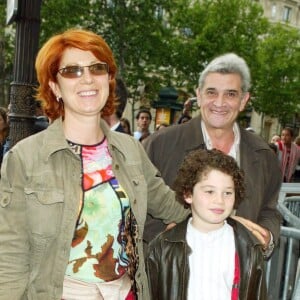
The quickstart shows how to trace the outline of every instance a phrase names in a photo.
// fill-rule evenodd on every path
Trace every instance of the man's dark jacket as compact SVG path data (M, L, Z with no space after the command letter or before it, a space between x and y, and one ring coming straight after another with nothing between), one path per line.
M170 230L163 233L158 236L149 244L148 253L146 256L146 267L148 278L151 299L156 300L187 300L187 291L189 276L189 267L188 256L192 252L186 241L187 219ZM240 267L240 273L239 300L267 300L267 293L265 276L263 255L258 241L241 223L229 218L227 223L232 226L234 231L236 249L239 257ZM222 249L220 249L220 255L222 255Z
M277 209L278 194L281 186L281 173L276 156L265 141L261 137L254 133L249 132L240 127L241 138L240 145L240 166L245 174L246 193L245 198L238 207L236 214L252 221L271 231L276 242L279 238L281 217ZM144 146L147 153L153 164L157 167L166 183L171 187L176 177L179 168L186 154L193 150L206 148L201 128L201 119L199 115L188 122L178 125L171 126L153 134L145 141ZM148 217L145 227L144 241L148 242L165 228L164 224L157 220Z

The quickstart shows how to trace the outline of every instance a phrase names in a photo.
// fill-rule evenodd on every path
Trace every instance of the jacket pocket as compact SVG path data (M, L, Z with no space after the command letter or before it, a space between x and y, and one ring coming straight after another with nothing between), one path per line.
M45 238L54 236L58 233L59 225L60 225L63 212L64 202L64 194L62 190L40 190L25 188L25 192L27 212L29 229L32 233L41 236Z
M12 190L2 190L0 193L0 206L3 208L7 207L10 203L12 198Z

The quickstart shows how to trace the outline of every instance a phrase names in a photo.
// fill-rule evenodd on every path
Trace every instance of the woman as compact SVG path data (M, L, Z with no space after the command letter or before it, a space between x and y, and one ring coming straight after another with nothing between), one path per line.
M0 193L0 299L90 299L150 299L145 270L142 237L147 210L155 217L164 219L166 223L182 221L189 212L175 201L174 193L166 186L139 143L128 135L110 131L102 117L114 113L115 99L114 95L116 67L111 49L100 36L88 31L72 29L53 37L39 51L36 62L36 68L39 85L37 99L44 101L45 113L53 121L47 129L18 143L5 157L1 172Z
M125 133L131 135L132 135L130 123L128 119L124 117L123 116L120 120L120 122L123 128L124 132Z
M294 180L294 173L296 169L296 167L300 158L300 149L293 141L294 136L293 129L289 127L286 127L282 129L280 141L277 141L276 145L278 149L278 156L281 168L282 174L282 181L285 182L293 182Z
M4 146L7 140L9 133L9 127L6 108L2 107L0 107L0 166L1 166L3 158L4 152Z

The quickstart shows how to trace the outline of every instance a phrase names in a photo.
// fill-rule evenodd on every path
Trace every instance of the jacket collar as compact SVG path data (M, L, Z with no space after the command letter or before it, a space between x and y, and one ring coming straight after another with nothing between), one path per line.
M270 151L271 150L267 143L259 136L244 129L238 124L239 129L240 133L240 152L240 165L243 166L251 161L251 165L260 158L259 157L257 153L262 150ZM186 153L190 152L191 150L195 150L199 148L205 149L206 147L201 127L201 114L193 118L188 122L177 126L182 126L182 130L184 130L184 134L189 142L187 146Z
M191 215L190 216L180 223L175 226L174 229L170 229L170 230L163 233L164 235L165 233L165 239L169 241L170 242L186 242L186 232L188 220L190 219Z
M45 159L48 160L51 156L53 154L61 150L67 150L72 151L68 143L64 134L63 127L63 123L62 118L58 118L51 124L42 132L39 134L44 134L43 144L41 145L42 149L45 154ZM117 149L125 157L123 150L122 143L118 137L123 133L118 133L111 131L105 121L101 119L99 125L103 131L104 135L107 139L110 148L113 147Z
M51 155L58 151L65 149L70 149L64 134L62 118L59 118L54 121L49 125L47 129L38 134L44 135L44 137L42 147L42 152L45 153L45 159L48 160Z
M187 225L188 221L191 216L190 215L187 219L180 223L175 226L176 230L170 230L165 232L165 239L171 242L186 242L186 235ZM249 231L240 223L229 217L227 220L228 224L234 228L232 229L236 232L236 236L243 236L245 240L251 241L252 245L260 245L260 244L256 237ZM240 241L235 241L238 242Z
M187 142L186 147L186 152L188 153L193 150L199 149L205 149L206 147L201 127L201 116L199 115L193 118L188 122L178 125L180 127L176 129L178 130L182 129L183 137Z

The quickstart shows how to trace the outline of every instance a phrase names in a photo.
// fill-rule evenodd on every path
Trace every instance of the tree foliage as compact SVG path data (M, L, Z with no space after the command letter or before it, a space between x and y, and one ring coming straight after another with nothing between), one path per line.
M12 26L6 26L6 3L0 2L0 106L7 106L8 101L9 87L10 82L12 77L13 55L13 47L14 41L13 36L14 30Z
M90 0L43 0L41 10L41 26L40 43L41 45L53 35L61 32L67 29L75 27L81 27L87 17L88 19L88 9L90 5Z
M216 56L228 52L234 52L244 57L250 66L253 82L253 105L257 111L284 119L292 113L298 106L296 92L299 96L299 47L299 31L285 29L280 25L272 27L263 15L262 7L255 1L247 0L208 0L202 1L180 0L43 0L41 15L41 28L40 43L42 44L51 36L68 28L75 27L90 29L103 36L113 50L119 70L119 76L123 78L130 92L130 97L133 105L138 100L147 105L154 99L158 97L158 93L161 88L167 86L173 86L189 95L193 95L197 84L199 74L208 62ZM12 64L7 54L5 65ZM2 40L2 31L0 31L0 43Z
M299 81L300 67L299 60L300 62L300 32L298 30L277 25L271 27L270 32L260 41L258 61L259 67L257 73L258 78L255 90L255 99L253 105L257 111L277 118L282 124L286 124L296 113L300 111L300 85Z
M103 35L113 49L119 68L119 76L124 79L131 93L131 98L135 100L146 100L145 103L156 97L159 89L170 82L169 63L168 59L171 49L168 43L171 37L171 31L166 25L163 18L166 13L171 10L172 5L171 1L165 0L156 1L150 0L134 0L130 1L122 0L114 0L112 1L96 1L92 9L91 17L88 22L88 27Z
M256 38L266 31L269 22L264 18L262 9L258 4L253 1L247 0L218 0L196 1L191 5L191 1L185 0L177 0L178 8L170 19L171 25L177 33L173 40L174 46L172 58L172 62L177 68L176 85L185 87L190 91L195 87L199 74L207 63L216 56L229 52L234 52L244 57L251 67L255 60L259 40Z

